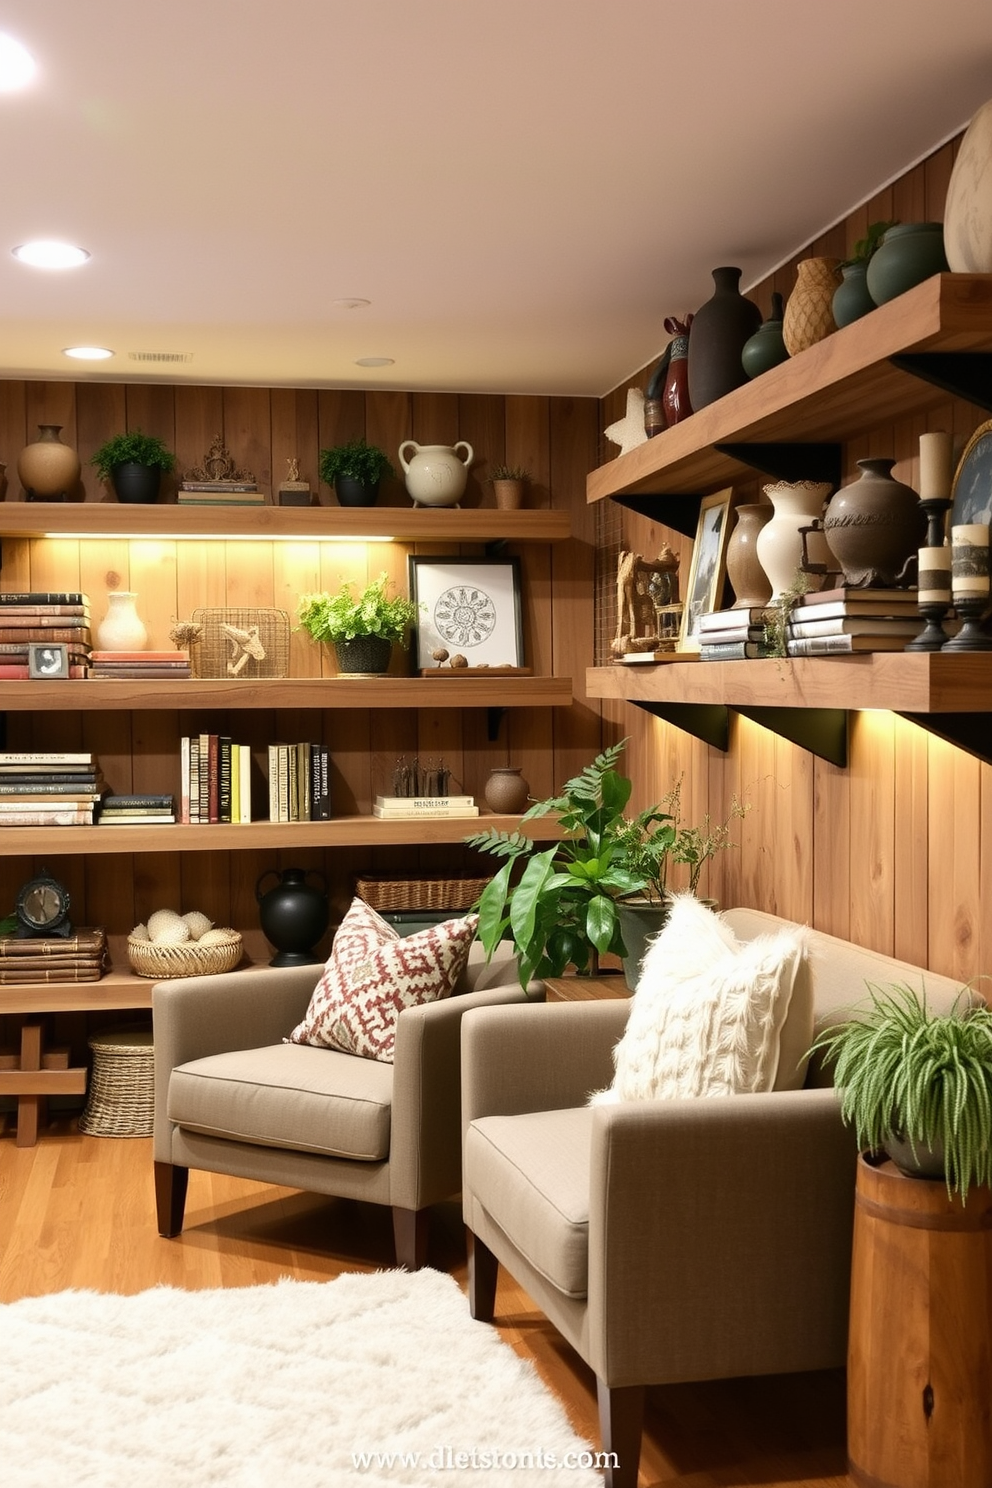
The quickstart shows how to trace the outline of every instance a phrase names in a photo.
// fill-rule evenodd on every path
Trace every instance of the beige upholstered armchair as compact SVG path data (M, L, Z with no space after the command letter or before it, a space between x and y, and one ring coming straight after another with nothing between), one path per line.
M486 966L481 947L475 944L452 997L405 1010L399 1014L392 1065L329 1049L282 1042L304 1015L322 970L320 966L257 970L162 982L153 989L155 1068L154 1158L159 1233L170 1238L182 1230L189 1168L225 1173L315 1192L388 1205L392 1207L397 1263L412 1270L426 1263L429 1205L458 1194L461 1182L459 1038L461 1018L467 1009L526 1000L509 946Z
M709 1098L633 1101L589 1107L587 1095L611 1084L613 1051L632 1005L626 1001L565 1003L474 1012L463 1023L464 1214L469 1233L469 1291L473 1317L493 1319L498 1265L503 1263L597 1376L603 1449L618 1455L620 1467L606 1473L608 1488L636 1488L645 1391L652 1384L818 1369L845 1363L856 1156L854 1137L841 1123L838 1095L813 1071L802 1089ZM817 1024L866 995L865 982L920 981L920 969L811 931L808 969ZM725 918L742 941L787 923L756 911L732 909ZM927 991L951 998L958 984L926 972Z

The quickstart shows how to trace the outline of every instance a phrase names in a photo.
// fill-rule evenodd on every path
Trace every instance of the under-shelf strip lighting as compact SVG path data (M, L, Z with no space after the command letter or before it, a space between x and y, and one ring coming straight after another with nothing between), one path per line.
M44 538L105 542L111 537L126 541L148 541L245 542L348 543L383 544L397 541L393 535L375 534L333 535L305 533L293 534L241 534L233 535L217 534L162 532L116 532L112 534L95 534L91 532L60 531L42 533Z

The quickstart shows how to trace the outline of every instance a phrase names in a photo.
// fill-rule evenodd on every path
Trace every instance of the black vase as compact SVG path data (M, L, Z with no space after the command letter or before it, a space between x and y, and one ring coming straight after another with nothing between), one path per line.
M288 868L282 871L278 883L262 894L261 885L277 870L269 870L257 880L256 889L261 927L266 937L277 950L269 965L281 967L317 963L321 959L313 954L313 948L327 929L329 914L326 878L317 870ZM306 883L309 871L324 881L322 889Z
M352 476L338 476L335 481L335 491L339 504L343 506L373 506L376 502L379 490L379 482L366 483Z
M745 343L759 330L762 316L757 305L739 293L741 268L721 267L712 271L715 287L714 294L696 313L690 329L688 353L688 391L692 409L696 412L749 380L741 360Z
M112 483L119 502L136 504L141 503L149 504L157 501L159 493L162 473L160 468L129 461L115 465L112 470Z
M392 641L379 636L357 636L350 640L335 642L335 648L339 672L352 674L377 675L388 671L392 649Z

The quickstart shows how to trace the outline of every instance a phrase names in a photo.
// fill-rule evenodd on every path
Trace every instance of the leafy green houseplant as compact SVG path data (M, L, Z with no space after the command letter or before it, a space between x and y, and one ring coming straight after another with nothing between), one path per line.
M91 455L90 461L102 479L111 483L119 500L126 502L148 502L157 499L162 473L172 472L176 459L159 437L146 435L139 430L111 437Z
M521 467L499 464L494 466L488 478L493 487L497 508L505 510L518 509L522 503L526 487L531 478L529 472Z
M963 988L950 1012L937 1014L928 1006L925 996L902 984L884 988L869 986L869 1001L847 1021L820 1034L814 1045L834 1067L835 1084L841 1089L843 1119L854 1126L859 1144L868 1151L886 1150L898 1168L920 1176L944 1176L949 1194L958 1192L963 1200L971 1186L992 1183L992 1011Z
M371 582L359 593L352 581L345 582L336 596L325 592L306 594L301 597L298 612L301 628L305 629L315 641L331 643L336 647L340 670L354 672L381 672L387 669L393 643L407 646L409 628L418 614L418 605L401 595L389 596L389 577L384 571L377 580ZM358 664L357 661L368 663L371 656L376 664Z
M321 451L319 458L319 473L322 481L334 487L341 505L369 505L374 503L381 480L394 474L393 466L383 451L361 437Z

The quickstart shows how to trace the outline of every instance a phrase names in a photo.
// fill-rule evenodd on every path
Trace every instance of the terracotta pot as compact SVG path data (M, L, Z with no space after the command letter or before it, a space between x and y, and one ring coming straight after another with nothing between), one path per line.
M515 510L520 508L523 502L525 482L516 478L505 480L493 480L493 485L495 500L497 508L503 510Z
M772 593L771 584L760 562L756 546L758 534L773 515L773 508L770 503L743 503L735 508L736 522L728 540L726 559L727 574L734 591L736 607L758 608L769 603Z
M915 490L891 477L892 459L866 459L856 462L862 473L857 480L839 490L830 500L824 519L824 528L828 543L843 571L846 584L855 587L891 587L897 582L907 561L925 541L927 522Z
M78 453L59 439L62 425L41 424L38 440L24 447L17 461L18 474L29 500L66 500L79 482L81 467Z
M783 323L783 339L790 356L795 356L835 331L837 327L832 308L833 296L840 283L839 260L831 257L812 257L801 261L797 266L797 282L787 302Z
M484 788L484 799L492 811L499 814L515 815L525 810L529 795L529 786L526 780L522 778L521 767L498 767L491 771Z

